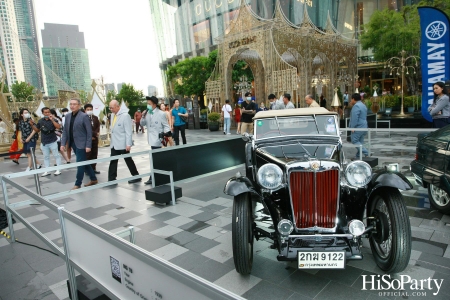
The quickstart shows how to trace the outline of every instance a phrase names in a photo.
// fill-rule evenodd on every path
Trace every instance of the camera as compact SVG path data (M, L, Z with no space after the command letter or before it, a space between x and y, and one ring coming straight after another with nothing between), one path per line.
M170 131L166 133L162 132L160 132L158 136L159 136L159 139L163 139L165 137L171 137L172 135L172 134Z

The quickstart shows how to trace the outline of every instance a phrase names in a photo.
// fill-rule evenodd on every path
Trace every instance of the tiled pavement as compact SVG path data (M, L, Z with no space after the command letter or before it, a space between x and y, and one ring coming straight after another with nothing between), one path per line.
M300 271L296 269L295 263L276 262L276 251L268 248L270 244L266 241L256 241L253 269L251 276L241 276L234 270L231 241L231 225L232 199L222 193L224 182L236 172L236 169L202 178L191 179L176 183L183 188L183 195L175 206L157 206L145 200L143 183L130 185L122 184L114 188L105 188L54 201L84 218L114 233L130 225L135 226L137 245L193 273L249 299L381 299L377 291L363 290L362 276L383 274L375 264L369 247L364 248L365 258L361 261L350 261L345 270ZM422 299L450 299L450 216L445 216L429 208L427 191L416 186L414 190L403 193L408 207L413 233L413 249L409 267L402 274L417 279L445 279L437 297L429 291ZM45 251L17 243L11 244L0 235L0 299L64 299L68 297L65 281L67 275L63 260ZM409 177L408 166L414 155L415 135L393 135L391 139L379 133L372 142L373 155L380 158L380 166L393 162L400 162L402 170ZM42 206L26 206L18 211L54 242L61 245L57 214ZM41 178L43 194L66 190L73 186L74 171L70 170L59 176ZM16 238L21 241L47 248L42 242L20 223L15 223ZM231 138L222 134L199 131L188 131L188 142L211 140L217 138ZM21 159L21 165L15 166L8 160L0 163L1 173L24 171L25 159ZM21 201L27 198L10 187L8 193L12 202ZM139 170L143 172L149 169L147 160L144 156L135 158ZM137 151L146 149L145 140L139 133L135 138ZM119 173L124 177L130 174L122 160L119 164ZM100 181L106 181L107 165L100 165ZM19 179L27 187L34 188L33 177ZM101 158L108 155L108 149L99 150ZM387 298L396 298L391 295L383 295ZM387 149L386 144L396 149ZM347 149L352 155L355 150ZM396 299L406 299L398 295Z

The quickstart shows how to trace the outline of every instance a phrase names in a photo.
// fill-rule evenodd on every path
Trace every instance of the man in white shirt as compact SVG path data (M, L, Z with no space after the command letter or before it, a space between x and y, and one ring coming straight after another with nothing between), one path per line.
M224 119L224 134L231 134L230 131L231 120L230 117L232 110L231 106L229 104L230 101L227 99L225 104L222 108L222 116Z
M290 101L291 99L291 98L290 94L287 93L283 95L283 102L278 104L277 105L275 109L279 110L284 109L295 109L295 108L294 104Z

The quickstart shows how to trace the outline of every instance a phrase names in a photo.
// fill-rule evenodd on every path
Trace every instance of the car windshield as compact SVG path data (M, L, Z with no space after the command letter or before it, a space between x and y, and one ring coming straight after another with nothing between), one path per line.
M255 133L256 139L262 139L283 136L314 135L328 135L337 136L338 134L336 124L335 116L331 115L321 115L319 116L303 116L264 118L255 120Z

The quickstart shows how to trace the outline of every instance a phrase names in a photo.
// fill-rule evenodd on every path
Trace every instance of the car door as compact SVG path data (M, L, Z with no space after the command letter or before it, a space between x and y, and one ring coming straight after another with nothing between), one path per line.
M450 130L439 130L424 138L420 143L418 152L420 161L421 159L424 165L423 180L427 182L440 187L441 185L441 179L449 168L448 167L448 158L447 158L450 133Z

